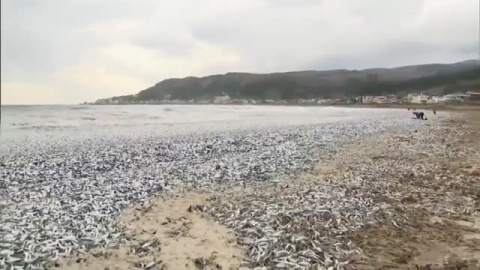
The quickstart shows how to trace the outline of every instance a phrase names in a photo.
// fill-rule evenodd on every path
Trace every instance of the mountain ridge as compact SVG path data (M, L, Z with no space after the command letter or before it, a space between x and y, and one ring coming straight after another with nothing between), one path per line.
M468 60L450 64L434 64L411 65L392 68L372 68L360 70L337 69L333 70L309 70L267 73L229 72L222 74L215 74L202 77L190 76L182 78L171 78L163 80L150 87L132 95L113 97L108 100L118 103L128 103L152 100L210 100L217 96L228 96L235 99L284 100L322 98L339 98L363 95L379 95L388 94L401 95L415 91L430 92L440 94L458 91L462 91L480 88L480 60Z

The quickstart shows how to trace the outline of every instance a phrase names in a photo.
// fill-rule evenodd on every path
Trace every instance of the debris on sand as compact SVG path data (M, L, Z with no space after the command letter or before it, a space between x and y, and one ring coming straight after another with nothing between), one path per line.
M1 145L0 164L0 209L2 209L0 233L1 244L0 267L43 267L46 262L69 256L72 252L86 253L91 250L115 248L120 244L124 244L130 239L119 226L117 218L124 208L134 205L145 205L156 194L187 189L194 190L215 191L228 182L245 184L271 180L297 172L311 169L316 162L333 155L344 144L358 140L365 136L382 133L393 128L421 128L426 126L401 116L390 115L339 123L293 127L281 127L236 131L169 135L147 134L125 135L121 134L85 133L62 135L40 134L27 138L13 140ZM357 215L366 215L362 209ZM341 196L332 192L330 196ZM366 200L359 203L371 204ZM353 205L346 205L345 211ZM263 248L257 255L263 254Z
M222 223L239 233L239 243L247 247L250 259L248 267L266 267L278 269L308 269L312 266L342 268L353 265L376 265L375 255L387 249L392 264L379 264L379 268L396 266L411 269L417 256L421 254L420 243L428 250L443 243L448 247L462 247L475 246L476 240L460 240L464 234L471 231L480 233L480 228L462 228L452 222L445 225L433 224L428 220L429 215L455 220L479 216L480 177L452 168L452 162L464 160L480 160L479 146L465 145L457 141L465 138L465 130L444 126L431 126L427 132L411 133L404 131L374 138L345 148L344 153L337 154L329 170L317 170L289 181L256 183L241 191L232 187L225 192L207 212ZM462 254L470 260L469 265L477 265L480 254L476 251ZM442 140L451 141L450 145L444 144ZM450 251L444 254L456 255ZM394 245L399 239L405 240Z
M406 118L400 114L328 124L241 130L184 134L142 134L132 135L100 133L89 133L60 137L39 135L1 145L0 164L0 246L0 267L44 267L47 262L54 262L73 253L86 254L93 250L107 250L127 244L132 239L118 223L118 217L124 209L138 204L147 215L149 202L155 195L186 190L220 193L240 187L257 190L247 193L231 194L230 200L216 200L211 208L193 205L191 212L208 214L240 233L240 244L249 247L250 265L292 268L319 265L339 267L347 264L351 254L359 252L346 235L350 231L381 222L400 227L405 221L405 216L393 211L387 201L390 190L380 171L369 172L359 167L360 176L345 170L344 180L325 184L305 181L302 185L286 179L313 168L319 161L331 158L346 144L396 129L414 129L420 131L412 147L433 147L450 154L448 145L428 144L429 132L435 125ZM438 211L474 211L473 202L467 205L456 205L446 209L438 207ZM429 167L421 165L412 169L400 163L409 174L428 174ZM396 161L386 160L391 167ZM172 235L179 234L183 231L172 231ZM373 183L372 189L366 188Z

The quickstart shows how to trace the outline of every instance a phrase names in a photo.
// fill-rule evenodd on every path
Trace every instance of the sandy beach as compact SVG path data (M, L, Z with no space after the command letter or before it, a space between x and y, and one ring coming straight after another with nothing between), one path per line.
M477 269L479 256L479 174L478 113L460 114L442 114L428 121L413 120L406 112L397 111L382 117L377 116L334 123L306 124L299 126L278 126L266 129L237 129L233 132L192 133L196 136L121 136L101 138L76 138L81 145L53 143L51 138L43 138L44 145L31 146L27 156L25 147L11 142L8 154L2 154L2 179L10 184L2 187L1 221L2 265L47 266L62 269L242 269L262 268L289 269L372 269L442 269L450 267Z
M148 258L160 258L155 262L159 269L227 269L272 267L289 269L316 266L320 270L328 260L327 254L337 255L339 243L346 240L353 249L340 268L351 269L475 269L479 268L480 250L479 180L480 148L477 139L480 118L477 112L463 115L454 115L427 134L414 131L401 130L365 139L347 146L330 160L318 165L311 172L298 174L295 178L273 183L266 183L250 186L232 186L222 192L200 193L181 193L175 196L161 197L148 206L127 211L121 218L128 223L127 228L136 228L139 242L150 230L160 235L147 237L147 240L158 239L162 249L152 250ZM317 215L321 197L314 200L306 198L322 195L326 187L333 192L340 186L345 187L345 200L350 196L370 198L377 208L370 214L379 215L374 221L358 228L340 212L330 211L338 217L319 220ZM81 269L118 265L121 270L136 260L130 255L122 257L121 250L115 251L106 258L80 257L86 260L78 263L73 259L61 263L68 268L77 266ZM262 258L258 257L258 249L262 249L262 241L246 242L246 238L254 238L251 228L264 235L258 239L270 240L273 252ZM285 243L286 238L297 235L307 238L289 243L313 251L294 258ZM271 217L273 208L283 209L284 213ZM293 212L300 209L312 210L307 215ZM231 223L228 214L235 215L236 222ZM252 210L260 214L244 214ZM315 247L316 238L324 241L318 241L319 247ZM311 262L310 266L297 260ZM330 262L332 266L338 257ZM249 223L255 226L244 226ZM139 227L144 234L138 232Z

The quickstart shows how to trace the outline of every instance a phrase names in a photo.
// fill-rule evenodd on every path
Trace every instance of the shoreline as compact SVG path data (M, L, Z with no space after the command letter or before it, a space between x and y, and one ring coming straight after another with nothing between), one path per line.
M412 108L428 110L437 109L437 111L462 112L476 111L480 111L480 105L456 105L434 104L379 104L375 105L375 104L370 105L368 104L354 104L350 105L335 105L336 107L355 108L373 108L396 109L414 109Z
M294 104L296 103L286 104L260 103L256 104L226 104L218 103L220 104L208 103L164 103L160 104L83 104L67 105L70 106L166 106L171 105L176 106L180 105L191 106L239 106L276 106L283 107L281 106L290 107L335 107L358 108L373 108L386 109L390 108L399 109L417 108L424 109L429 109L436 108L448 111L476 111L480 110L480 104L461 104L451 105L439 103L425 104L416 104L412 103L398 104L393 103L377 104L361 104L357 103L347 104L328 104L330 105L322 104ZM66 105L57 105L60 106L68 106Z

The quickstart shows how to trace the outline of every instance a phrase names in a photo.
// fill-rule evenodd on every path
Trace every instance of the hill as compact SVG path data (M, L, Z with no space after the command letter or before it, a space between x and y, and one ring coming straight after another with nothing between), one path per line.
M263 74L241 73L229 73L222 75L215 75L204 77L190 77L178 79L166 79L134 95L115 97L106 100L118 103L127 103L151 100L210 100L217 96L227 95L233 99L256 99L263 100L267 99L278 100L310 99L317 98L341 98L365 95L385 95L389 94L402 95L413 92L444 94L459 91L476 90L480 89L480 60L469 60L452 64L432 64L407 66L388 69L384 68L357 70L298 71L294 72Z

